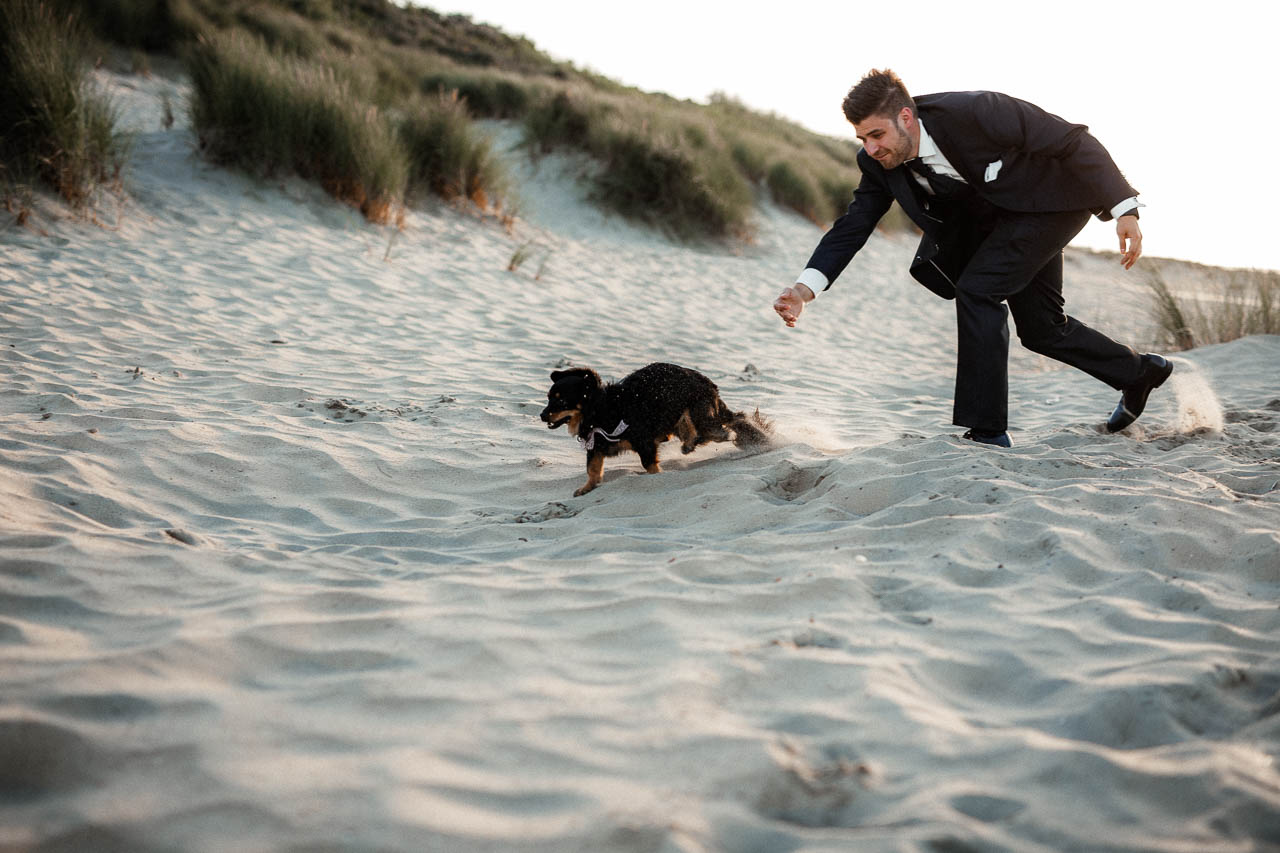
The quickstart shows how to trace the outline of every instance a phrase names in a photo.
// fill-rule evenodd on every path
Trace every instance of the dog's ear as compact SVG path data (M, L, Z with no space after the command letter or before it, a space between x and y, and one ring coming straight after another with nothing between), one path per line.
M600 380L598 374L592 369L580 367L554 371L549 375L554 384L564 379L571 378L578 378L582 380L587 384L596 388L600 387Z

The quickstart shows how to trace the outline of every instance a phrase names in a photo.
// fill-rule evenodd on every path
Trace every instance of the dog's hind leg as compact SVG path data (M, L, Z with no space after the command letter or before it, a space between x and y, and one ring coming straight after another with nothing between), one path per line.
M695 427L690 411L686 410L677 421L675 429L681 440L681 449L684 454L690 453L701 443L706 440L700 440L699 430Z
M698 445L710 442L726 442L731 438L727 428L730 425L733 413L717 398L714 403L695 422L695 428L699 434Z

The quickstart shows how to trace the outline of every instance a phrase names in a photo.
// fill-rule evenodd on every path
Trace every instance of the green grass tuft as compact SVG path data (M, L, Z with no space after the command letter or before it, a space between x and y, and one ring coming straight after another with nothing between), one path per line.
M810 220L820 223L824 219L830 205L825 197L821 197L812 180L788 160L779 160L773 164L767 172L766 181L772 197L777 203L796 211Z
M101 186L117 180L126 161L129 141L115 130L116 117L109 99L93 90L84 61L83 35L73 18L38 0L5 0L0 5L0 160L9 194L36 180L50 187L75 207L83 206Z
M700 159L689 151L646 135L635 133L618 133L605 142L604 167L596 177L593 198L602 205L681 237L712 237L744 232L752 199L749 189L734 170L725 168L713 158Z
M304 58L315 57L324 51L328 43L321 30L312 21L290 11L263 4L242 7L237 14L237 22L250 32L259 36L273 49Z
M735 162L731 149L712 123L683 104L673 108L635 93L613 94L582 88L572 91L550 90L528 110L524 124L526 146L542 154L557 148L570 148L584 152L601 164L592 179L591 198L600 206L646 223L681 239L748 235L753 198L752 187Z
M54 0L54 5L63 13L72 14L88 28L99 36L124 47L152 52L170 52L177 45L195 37L203 23L203 19L192 4L194 0Z
M466 102L468 110L473 116L497 119L519 119L529 111L533 98L529 86L503 76L437 71L424 75L420 84L422 92L428 95L455 92Z
M202 36L187 55L187 66L193 82L192 117L202 150L213 160L262 175L290 171L319 182L331 195L357 208L372 222L388 222L392 208L403 200L410 166L405 152L389 121L377 108L361 101L331 69L271 50L259 38L233 33Z
M506 178L498 162L492 155L490 140L476 132L468 114L466 103L455 92L419 102L399 124L399 135L409 158L409 192L412 199L429 192L445 199L466 198L482 209L500 205Z
M539 152L546 153L560 146L575 147L596 154L601 153L591 135L594 127L607 118L611 109L606 105L589 103L586 99L573 97L568 92L558 91L548 97L544 97L531 106L524 118L524 129L526 144Z

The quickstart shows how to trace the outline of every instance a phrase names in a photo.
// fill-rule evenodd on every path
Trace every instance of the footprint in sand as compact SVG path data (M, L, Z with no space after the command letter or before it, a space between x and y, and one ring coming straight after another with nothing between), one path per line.
M851 747L841 744L828 745L818 749L815 756L795 744L785 743L772 749L774 766L761 782L761 789L753 805L756 812L770 819L805 827L836 827L857 825L859 801L872 785L874 775L870 765L860 759Z
M765 482L762 492L775 498L788 502L802 501L812 496L811 494L827 477L826 465L803 468L789 461L783 461L764 476Z

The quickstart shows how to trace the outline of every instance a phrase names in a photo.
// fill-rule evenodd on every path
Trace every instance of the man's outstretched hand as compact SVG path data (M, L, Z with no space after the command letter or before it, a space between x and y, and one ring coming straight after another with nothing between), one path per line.
M801 284L797 284L791 287L786 288L773 304L774 309L779 315L788 327L794 327L807 301L811 301L815 296L809 288Z
M1125 215L1118 218L1116 229L1119 240L1119 248L1122 255L1122 264L1126 270L1131 268L1141 255L1142 237L1137 216Z

